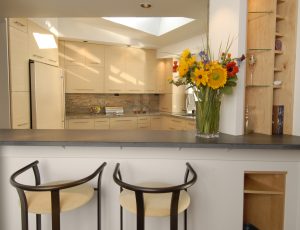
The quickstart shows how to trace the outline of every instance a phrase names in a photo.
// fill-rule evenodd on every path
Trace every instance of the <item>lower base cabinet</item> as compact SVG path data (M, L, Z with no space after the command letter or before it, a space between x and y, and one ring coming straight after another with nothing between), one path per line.
M67 128L70 129L94 129L94 120L92 119L69 119L67 125L68 123Z
M123 118L110 118L110 129L120 130L127 129L136 129L137 127L137 118L135 117L125 117Z
M136 117L124 117L102 118L96 118L74 119L69 119L66 124L66 129L91 129L106 130L110 129L117 130L122 130L126 129L130 130L134 129L157 130L169 130L190 131L195 130L195 120L180 118L169 116L138 116Z
M244 224L250 225L250 224L261 230L284 230L284 217L285 195L285 184L286 172L281 171L269 172L259 172L245 172L244 177L244 212L243 216Z

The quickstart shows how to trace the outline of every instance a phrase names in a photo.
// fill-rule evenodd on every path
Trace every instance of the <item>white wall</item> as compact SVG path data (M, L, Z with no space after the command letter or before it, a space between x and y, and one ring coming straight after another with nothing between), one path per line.
M158 49L157 52L157 58L162 58L179 57L183 50L187 48L189 48L192 53L196 53L200 51L204 48L206 47L206 40L207 35L205 34L197 36L196 36L180 42L172 44L169 45Z
M241 230L243 222L243 183L244 171L287 171L285 211L285 230L299 230L300 226L296 224L300 217L297 213L297 204L300 196L297 189L300 183L299 170L300 154L299 150L294 151L278 150L258 150L206 149L197 148L193 149L163 148L135 148L103 147L74 147L48 146L0 146L0 185L1 195L0 218L1 216L0 229L7 230L16 230L21 228L19 199L15 190L9 183L9 177L16 170L37 159L40 161L41 181L72 179L78 179L91 173L104 161L109 162L103 173L102 188L102 228L108 230L119 230L119 203L118 199L119 187L113 182L112 175L116 162L120 162L123 179L132 183L144 181L159 181L173 183L182 183L186 161L189 161L198 174L198 179L195 185L189 189L191 196L191 203L188 216L189 220L188 225L189 230L197 230L201 229L210 230ZM62 214L62 229L96 229L96 201L95 199L87 205L79 209ZM146 218L146 229L169 229L169 218ZM124 230L135 229L135 216L125 212ZM50 217L43 215L43 230L50 230ZM32 182L33 173L22 176L22 181L27 183ZM34 216L30 215L30 229L34 229ZM178 219L182 223L182 214Z
M293 135L297 135L300 136L300 118L299 120L300 114L300 3L298 3L298 10L297 29L297 38L296 43L297 41L296 52L295 79L294 98L293 118Z
M209 37L211 48L217 57L219 48L221 42L225 46L228 37L234 37L236 38L231 48L231 52L234 57L246 54L246 36L247 14L247 1L233 0L210 0L209 15ZM238 75L239 81L237 86L234 90L233 95L225 96L222 100L220 126L220 131L224 133L235 135L241 135L244 131L244 105L245 97L244 99L245 91L245 61L241 67Z
M10 115L9 110L10 112L9 95L9 74L8 69L9 71L8 64L8 56L7 35L7 29L6 20L1 18L0 19L0 128L5 129L10 128Z

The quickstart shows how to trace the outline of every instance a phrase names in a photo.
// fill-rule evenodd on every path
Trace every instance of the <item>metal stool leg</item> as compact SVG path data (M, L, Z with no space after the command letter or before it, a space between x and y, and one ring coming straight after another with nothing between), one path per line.
M187 230L187 208L184 212L184 230Z
M59 194L59 190L53 190L55 191L51 191L52 207L52 230L60 230L60 203Z
M40 214L36 214L36 228L37 230L41 230L41 215Z
M136 191L135 194L136 198L137 214L137 230L144 230L145 226L144 220L145 218L144 204L143 193L141 192Z

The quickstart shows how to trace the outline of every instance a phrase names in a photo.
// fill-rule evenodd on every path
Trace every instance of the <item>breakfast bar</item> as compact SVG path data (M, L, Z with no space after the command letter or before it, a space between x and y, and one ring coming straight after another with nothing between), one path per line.
M195 185L188 190L191 196L191 202L188 212L188 229L232 229L237 230L242 228L250 201L257 197L264 206L264 219L283 225L285 230L292 230L299 229L300 209L300 137L284 135L280 136L272 136L257 134L238 136L222 134L216 139L204 139L195 137L195 133L190 131L134 131L64 130L0 130L1 204L1 229L20 229L19 206L18 196L14 189L9 183L9 177L13 172L31 162L39 160L41 173L43 181L80 178L92 172L101 162L107 162L107 166L104 171L102 181L102 229L119 230L119 188L112 180L114 166L119 162L124 172L122 176L128 181L135 183L159 180L175 184L181 182L186 162L190 163L198 174L198 179ZM96 229L96 202L94 198L89 204L78 210L63 214L61 225L63 229ZM277 189L276 179L283 175L285 178L284 191L275 192L269 188L270 192L255 190L251 189L247 183L256 177L269 177L275 189ZM153 229L167 229L169 224L169 218L146 218L146 227ZM125 212L124 223L124 229L135 229L135 215ZM50 217L43 216L42 221L44 229L50 229L51 223ZM269 207L261 200L262 196L267 200L272 199L274 205ZM29 222L34 224L35 215L29 215ZM181 215L179 219L179 228L183 225ZM261 211L261 207L257 206L257 210L253 207L256 212ZM11 216L15 216L15 221L11 221ZM28 175L27 182L32 183ZM281 205L283 218L280 214ZM80 221L71 221L75 218Z

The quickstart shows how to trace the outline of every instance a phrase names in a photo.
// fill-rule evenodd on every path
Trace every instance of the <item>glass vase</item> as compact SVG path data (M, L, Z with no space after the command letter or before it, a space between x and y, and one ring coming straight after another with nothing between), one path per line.
M220 111L221 99L217 94L217 92L211 91L210 91L208 96L204 99L196 101L196 132L197 130L196 136L198 136L204 138L215 138L219 137L219 125Z

